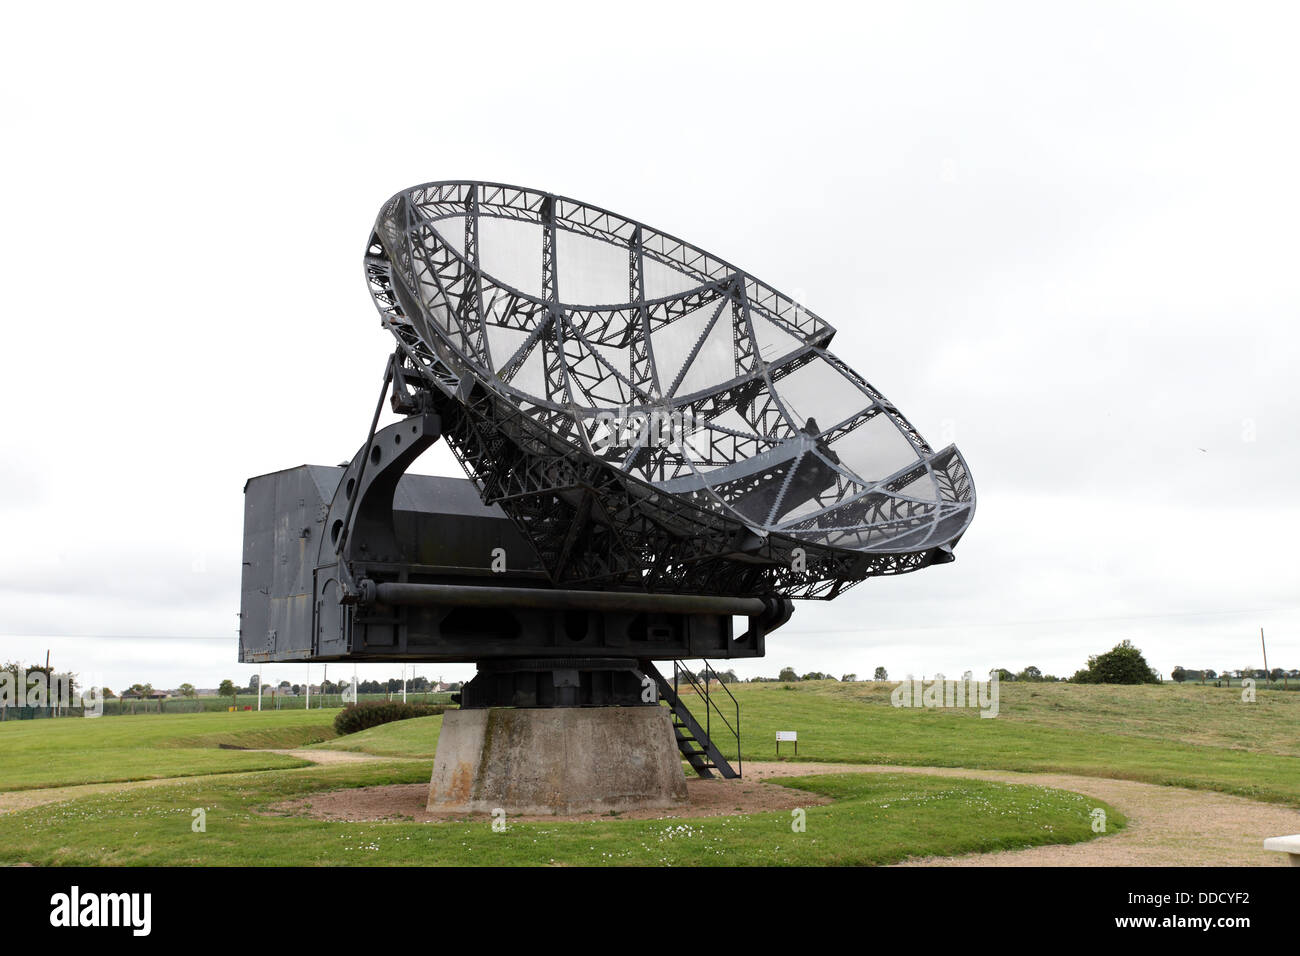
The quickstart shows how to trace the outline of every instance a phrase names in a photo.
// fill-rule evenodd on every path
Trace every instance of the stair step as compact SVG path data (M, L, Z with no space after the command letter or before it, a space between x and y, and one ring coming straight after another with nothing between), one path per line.
M710 754L720 753L709 738L704 723L697 721L686 704L681 692L655 669L652 663L647 672L655 679L660 700L668 706L675 739L682 757L700 778L711 778L718 775L729 778L740 777L725 758L720 756L716 762ZM716 709L706 694L701 694L700 703L706 708ZM693 688L698 692L701 688L692 681L685 690ZM718 732L724 732L721 725Z

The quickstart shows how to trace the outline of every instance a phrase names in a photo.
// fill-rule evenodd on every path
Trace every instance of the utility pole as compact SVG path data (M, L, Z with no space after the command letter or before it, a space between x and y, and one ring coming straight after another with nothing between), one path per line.
M1270 673L1267 661L1267 655L1265 643L1264 629L1261 625L1260 631L1261 639L1261 646L1263 654L1265 675L1266 685L1270 680Z

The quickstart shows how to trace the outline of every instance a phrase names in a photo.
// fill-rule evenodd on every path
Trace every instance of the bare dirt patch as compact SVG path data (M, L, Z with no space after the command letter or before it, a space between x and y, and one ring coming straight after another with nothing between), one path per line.
M696 779L687 781L688 803L678 807L626 811L618 814L598 813L570 815L508 815L513 821L586 821L590 820L692 818L760 813L827 804L829 800L813 794L755 780ZM342 822L406 821L426 823L490 819L489 814L430 813L426 807L430 785L421 783L359 788L323 792L273 805L268 808L270 812L306 816L313 819Z

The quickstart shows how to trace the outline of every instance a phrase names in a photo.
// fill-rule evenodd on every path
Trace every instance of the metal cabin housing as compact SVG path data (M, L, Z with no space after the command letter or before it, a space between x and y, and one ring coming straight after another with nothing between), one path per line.
M240 662L315 661L406 661L453 662L565 657L663 660L762 656L766 631L788 614L787 602L628 592L553 589L529 546L500 507L485 505L469 479L404 474L394 483L388 523L359 521L364 509L355 509L352 530L341 554L335 554L334 517L361 468L355 460L348 468L305 465L252 478L246 484L240 639ZM736 635L732 615L752 616L751 627Z

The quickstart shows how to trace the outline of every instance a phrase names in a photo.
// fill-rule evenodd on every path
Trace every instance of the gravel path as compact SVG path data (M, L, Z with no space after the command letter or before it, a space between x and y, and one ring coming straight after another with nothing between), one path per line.
M1268 837L1300 832L1300 810L1209 791L1197 791L1124 780L1053 773L1026 773L958 768L798 763L745 762L745 775L754 779L810 774L855 772L880 773L914 773L1036 785L1064 789L1097 798L1122 811L1128 819L1127 828L1112 835L1082 843L952 857L919 858L899 865L1019 866L1161 866L1288 865L1287 855L1263 850L1262 841Z
M367 762L377 760L408 759L421 759L419 758L403 758L381 757L361 752L338 750L284 749L272 749L258 752L266 752L279 754L308 761L318 765L333 765L351 763Z

